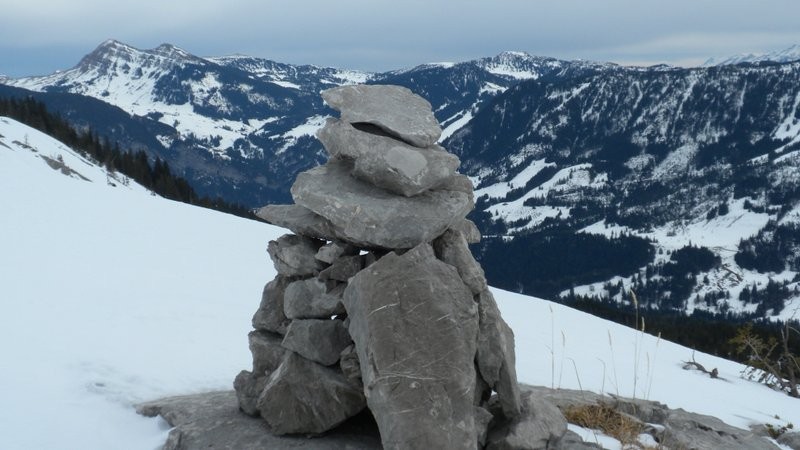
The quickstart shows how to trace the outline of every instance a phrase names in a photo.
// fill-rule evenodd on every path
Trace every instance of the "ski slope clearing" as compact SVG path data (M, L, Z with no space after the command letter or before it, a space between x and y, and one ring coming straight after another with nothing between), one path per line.
M62 145L10 119L0 118L0 323L3 366L0 377L0 449L159 449L169 432L164 421L136 416L132 404L165 396L232 388L233 377L251 363L247 343L251 315L257 309L263 284L276 275L265 250L267 242L285 233L283 229L158 198L132 183L111 176ZM521 382L658 400L672 407L716 416L743 429L753 423L800 424L800 402L739 377L742 365L699 353L693 357L708 368L717 367L723 380L713 380L695 371L682 370L682 362L693 358L691 350L547 301L495 290L500 309L516 333L518 374ZM53 170L47 159L61 163Z

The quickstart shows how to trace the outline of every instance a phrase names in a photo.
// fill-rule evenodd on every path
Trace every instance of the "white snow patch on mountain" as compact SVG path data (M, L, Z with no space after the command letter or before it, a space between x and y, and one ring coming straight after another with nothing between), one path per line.
M460 129L468 123L473 117L472 110L465 110L453 116L445 121L444 123L449 123L443 130L438 142L442 142L448 138L454 133Z
M497 198L504 198L509 191L523 187L544 168L555 166L554 162L548 164L544 158L533 161L510 181L498 183L487 187L476 190L474 194L477 199L487 194L490 199Z
M281 154L298 141L301 137L308 136L314 137L318 131L325 125L326 121L330 116L315 115L310 118L304 123L280 135L269 136L269 138L274 140L281 139L285 140L284 145L276 151L276 155Z

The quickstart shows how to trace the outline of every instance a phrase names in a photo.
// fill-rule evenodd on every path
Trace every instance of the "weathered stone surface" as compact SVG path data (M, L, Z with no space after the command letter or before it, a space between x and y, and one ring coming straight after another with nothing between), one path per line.
M337 235L332 224L327 219L300 205L293 204L291 205L268 205L261 208L255 213L258 217L274 225L289 229L299 235L320 239L331 240Z
M333 241L321 247L315 257L319 260L331 265L336 259L337 259L343 256L357 255L359 252L357 248L344 242Z
M356 415L364 408L366 404L363 392L345 379L340 372L317 364L290 351L280 365L269 377L257 404L260 412L273 434L321 433L332 429L347 419Z
M307 320L293 320L289 326L282 343L284 348L291 350L308 359L326 366L332 365L338 362L341 353L352 341L345 326L341 320L323 320L309 319Z
M341 119L350 123L369 123L417 147L427 147L434 144L439 138L442 131L433 113L429 102L406 88L398 86L382 85L351 85L329 89L322 92L323 99L331 107L341 112Z
M413 247L423 242L429 242L441 234L454 223L460 221L473 207L472 196L461 192L442 190L428 191L411 198L397 196L351 177L352 163L345 161L329 161L326 165L317 167L300 174L291 189L295 202L326 218L334 225L336 237L361 247L373 247L397 249Z
M488 435L490 424L495 417L487 410L479 406L475 406L474 411L475 423L478 448L481 449L485 446Z
M475 224L475 223L468 219L464 219L461 221L459 221L450 226L452 230L461 232L464 236L468 244L472 244L479 243L482 237L480 231Z
M248 337L249 347L253 357L253 371L256 375L261 376L273 371L278 367L284 356L286 351L281 345L282 337L276 334L256 330L249 333Z
M260 414L258 410L257 403L258 399L266 384L267 375L257 375L249 371L242 371L234 378L234 387L239 407L244 413L254 417Z
M364 268L364 258L359 255L354 255L352 256L345 256L341 257L332 263L332 265L320 272L319 277L322 280L335 280L344 282Z
M590 450L603 449L603 447L596 443L590 442L586 442L576 433L569 430L553 445L548 445L548 450Z
M233 391L226 391L167 398L137 405L137 413L151 417L161 415L173 428L162 450L205 450L280 449L315 450L377 450L381 447L376 425L367 412L358 415L325 435L310 439L305 436L276 436L267 432L264 421L240 413L237 407L237 401Z
M434 247L437 257L444 262L451 265L456 268L464 283L468 286L474 295L478 295L488 287L483 271L479 263L475 260L470 251L466 240L464 236L461 232L449 229L433 242Z
M779 443L788 447L794 450L800 450L800 432L788 432L784 433L776 439Z
M424 149L412 146L394 138L382 134L359 129L348 123L337 119L329 119L325 127L318 131L317 136L332 157L350 159L354 161L353 176L394 193L410 197L440 185L453 176L460 163L459 158L437 145Z
M502 318L496 303L490 291L487 289L479 294L478 299L479 324L480 330L478 338L477 357L477 362L481 377L496 391L505 416L510 418L520 414L520 394L516 375L515 362L514 335L511 329Z
M474 362L478 329L476 305L454 268L437 260L430 245L422 244L399 256L393 251L352 278L344 294L344 301L350 320L349 329L358 352L367 401L378 423L385 448L420 449L443 448L475 448L476 438L473 405L476 378Z
M270 241L268 245L268 252L279 274L286 276L307 276L315 274L322 269L322 265L315 257L317 252L324 242L303 236L287 234L282 236L274 241Z
M325 283L315 278L300 280L293 282L287 286L284 298L284 312L287 318L292 319L328 319L335 315L342 314L345 312L344 307L341 301L341 295L336 295L336 293L326 293L327 287Z
M351 344L342 351L340 357L340 367L345 377L352 382L360 386L363 386L361 374L360 364L355 346Z
M254 315L252 319L252 324L255 329L281 334L285 334L289 321L284 313L284 297L285 291L291 280L290 278L278 275L275 279L269 282L265 287L262 294L262 299L259 308Z
M438 189L444 190L448 190L460 192L469 195L472 200L474 194L473 190L473 186L471 180L466 176L462 174L456 174L446 180L438 186Z
M521 414L517 417L506 421L493 428L488 434L486 450L546 450L550 444L554 444L567 432L567 422L560 410L552 403L543 398L534 396L531 392L523 393ZM490 402L490 409L501 409L500 405L492 405L494 398Z

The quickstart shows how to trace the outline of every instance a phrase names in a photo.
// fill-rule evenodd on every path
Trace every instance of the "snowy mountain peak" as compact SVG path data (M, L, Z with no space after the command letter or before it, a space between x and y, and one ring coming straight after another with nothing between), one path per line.
M519 80L526 79L535 79L542 75L546 68L553 69L561 66L561 61L547 57L534 56L522 51L505 51L493 57L483 58L478 61L478 64L485 70L493 74Z
M785 49L761 54L746 53L735 55L719 60L712 58L708 59L703 65L708 66L730 65L743 63L770 62L775 62L782 63L800 60L800 45L796 44Z

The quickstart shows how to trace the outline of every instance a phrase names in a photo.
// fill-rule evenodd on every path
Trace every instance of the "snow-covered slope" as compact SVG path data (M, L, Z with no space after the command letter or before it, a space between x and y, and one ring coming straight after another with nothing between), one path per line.
M263 248L286 230L162 199L134 185L112 177L62 145L10 119L0 118L0 269L0 354L4 360L0 381L0 449L156 449L163 443L168 429L162 421L136 416L133 403L169 395L230 388L234 375L251 364L246 342L251 316L258 304L263 283L276 275ZM681 361L690 359L693 351L547 301L494 289L504 316L516 333L517 369L521 382L659 400L673 407L717 416L734 426L745 427L753 423L800 424L799 401L737 377L743 366L700 353L693 356L707 367L716 367L726 382L681 369Z
M767 61L783 63L784 62L790 62L800 60L800 45L795 44L785 49L760 54L746 53L736 55L720 59L711 58L704 63L704 66L712 66L738 64L748 62L748 63L763 62Z

